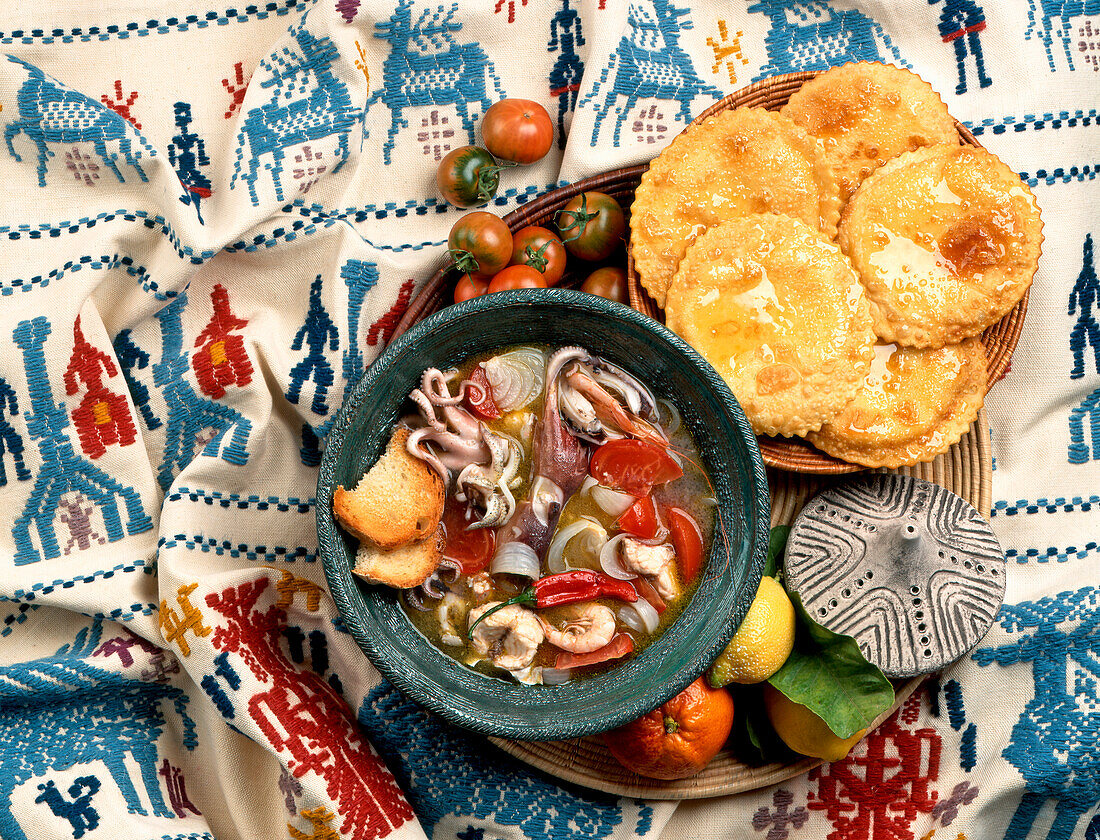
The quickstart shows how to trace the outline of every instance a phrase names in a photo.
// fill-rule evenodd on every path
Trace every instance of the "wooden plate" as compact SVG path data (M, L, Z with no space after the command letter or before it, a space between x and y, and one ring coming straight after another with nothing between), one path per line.
M824 474L839 474L860 471L865 467L838 459L819 450L803 439L759 436L758 440L764 462L768 466L791 471ZM819 74L817 70L775 76L748 86L713 104L693 120L692 126L721 111L738 107L762 107L769 110L779 110L804 83ZM1023 326L1029 298L1029 289L1014 308L998 322L985 330L980 337L987 353L987 390L1005 374ZM628 288L632 307L663 322L663 312L640 284L628 245ZM963 143L978 147L982 146L967 127L956 121L956 128Z
M820 760L808 759L791 763L775 763L753 767L742 762L730 751L724 750L699 774L686 780L662 781L638 776L626 770L610 755L599 736L567 741L545 742L522 742L491 738L492 742L513 756L559 779L608 793L650 799L674 800L703 798L749 791L774 784L801 774L821 764ZM985 415L983 410L968 433L948 451L931 462L901 469L896 472L932 481L955 492L988 517L991 503L991 452ZM791 524L807 501L820 490L841 481L843 477L809 475L770 469L768 476L772 499L772 525ZM876 726L896 710L921 684L923 676L896 685L894 706L875 721Z

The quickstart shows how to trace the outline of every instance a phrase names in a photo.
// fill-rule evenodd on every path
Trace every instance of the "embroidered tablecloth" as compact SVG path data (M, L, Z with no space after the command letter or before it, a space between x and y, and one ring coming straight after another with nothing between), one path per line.
M1100 156L1100 2L1096 0L731 0L221 0L164 0L158 3L8 3L0 13L0 174L0 599L0 833L3 837L174 840L257 838L747 837L870 840L1100 837L1100 582L1100 334L1095 254ZM627 800L560 784L424 712L377 676L336 618L317 556L313 498L317 466L334 413L441 257L441 245L458 213L437 195L433 170L448 150L477 140L480 113L503 96L540 100L555 118L559 143L540 164L506 171L491 210L501 215L560 183L651 158L697 113L723 95L767 75L867 59L909 66L934 85L956 116L1030 184L1043 210L1047 235L1024 335L1009 373L988 398L995 454L993 522L1009 561L1008 598L989 636L840 762L760 792L681 804Z

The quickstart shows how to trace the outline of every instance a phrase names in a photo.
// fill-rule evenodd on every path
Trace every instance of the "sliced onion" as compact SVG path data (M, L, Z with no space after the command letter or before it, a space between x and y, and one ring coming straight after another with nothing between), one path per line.
M571 669L563 669L543 667L541 674L543 684L548 685L560 685L569 682L571 678Z
M491 564L490 571L494 574L508 573L527 577L536 581L540 576L539 560L537 555L531 547L521 542L513 541L504 544L498 548Z
M669 439L680 429L682 422L680 413L673 403L668 400L662 398L658 400L658 404L667 410L669 417L668 421L664 424L668 427L664 430Z
M636 573L626 570L621 564L618 551L618 546L629 534L624 533L615 536L605 543L600 553L600 565L602 570L610 576L620 580L630 580L637 577Z
M587 539L601 547L608 540L607 532L599 522L589 517L583 516L566 526L559 528L548 549L546 560L548 570L552 573L558 573L564 571L569 567L564 557L564 552L569 542L575 537L586 531L592 533ZM598 549L592 551L594 555L598 553Z
M652 635L657 629L659 622L659 617L654 607L643 598L639 598L638 601L623 605L619 610L619 618L625 625L638 632L644 632Z
M591 488L590 492L593 499L602 510L612 516L618 517L627 511L636 501L635 496L597 484Z
M546 360L542 353L532 348L521 348L493 357L482 364L491 386L495 403L502 411L512 411L528 405L542 393L545 384Z
M597 479L590 475L587 474L578 492L581 494L587 493L592 487L597 485L598 483Z

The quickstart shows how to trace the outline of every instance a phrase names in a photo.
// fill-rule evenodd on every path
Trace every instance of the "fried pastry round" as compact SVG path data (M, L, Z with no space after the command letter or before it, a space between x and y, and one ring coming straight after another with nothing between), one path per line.
M874 340L866 298L854 271L837 246L805 223L789 217L765 214L727 221L703 233L688 247L669 288L666 304L666 323L707 358L728 383L757 434L798 436L819 428L851 401L869 368Z
M1018 302L1032 282L1042 245L1042 221L1033 195L1016 174L993 155L979 148L938 146L901 154L868 177L844 209L838 239L859 273L870 302L876 334L884 341L919 347L939 347L976 335L1003 317Z
M900 153L938 144L960 145L955 122L942 99L921 77L906 69L875 62L857 62L829 69L804 84L780 111L823 143L823 156L837 178L843 200L847 200L870 173Z
M955 444L971 425L983 404L987 381L986 358L980 339L970 338L960 343L935 349L898 347L894 344L875 345L875 359L854 400L836 418L806 437L812 444L833 456L869 467L896 467L929 461Z
M784 116L759 108L737 108L723 111L684 131L651 163L635 193L631 217L631 253L641 285L663 307L668 286L688 245L702 232L726 220L756 213L774 213L792 216L834 237L841 204L836 181L820 156L820 144Z

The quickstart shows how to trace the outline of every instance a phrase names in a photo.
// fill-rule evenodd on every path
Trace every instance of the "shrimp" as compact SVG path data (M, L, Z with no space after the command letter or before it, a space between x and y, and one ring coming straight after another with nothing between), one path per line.
M616 631L615 613L609 607L593 602L587 602L563 608L568 617L560 630L540 616L537 617L542 626L547 641L560 648L575 653L586 653L594 651L610 643Z
M505 670L514 671L528 666L534 659L539 646L544 640L543 626L535 613L513 603L493 613L478 623L472 632L472 645L476 652L487 657L492 664ZM487 611L502 602L492 601L470 611L467 617L468 626L472 626Z
M620 544L620 563L624 569L646 577L650 580L660 596L667 601L671 601L680 593L673 571L673 562L676 556L674 548L670 544L652 545L625 537Z
M469 592L477 605L485 604L491 598L493 591L493 585L492 580L488 572L481 572L467 577L467 584Z

